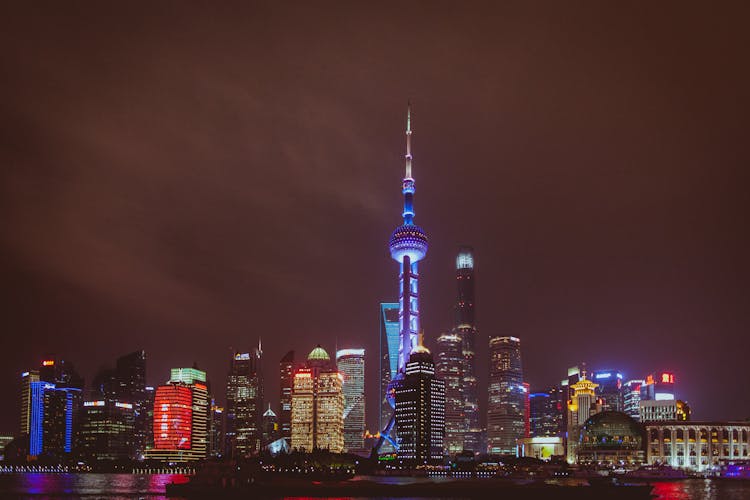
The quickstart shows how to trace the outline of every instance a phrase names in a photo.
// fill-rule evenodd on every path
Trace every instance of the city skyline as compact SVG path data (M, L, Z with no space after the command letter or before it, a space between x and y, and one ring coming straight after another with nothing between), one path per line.
M277 362L290 348L305 353L312 338L334 353L334 347L366 349L367 427L376 431L379 387L377 304L395 301L393 263L382 246L397 221L393 208L401 198L392 186L402 178L403 106L411 98L418 127L420 221L431 232L430 256L420 268L425 344L435 353L437 335L453 327L456 249L471 244L477 256L478 370L481 409L486 403L488 337L513 335L523 341L524 378L534 390L559 382L567 367L586 361L591 370L618 368L629 381L665 369L680 377L678 398L689 401L695 420L748 418L750 403L734 397L744 378L742 345L748 329L748 234L741 214L747 212L740 175L748 161L742 142L747 80L733 61L743 60L736 34L694 37L695 30L713 30L703 19L733 20L685 7L679 24L666 6L653 6L653 23L644 23L637 12L563 15L562 6L519 7L483 17L457 8L450 28L433 13L414 6L374 13L345 8L339 18L308 26L309 6L289 15L268 5L267 24L289 30L281 39L263 26L246 27L254 12L216 18L222 29L208 37L187 19L201 9L187 6L184 20L159 10L146 20L129 10L115 20L98 6L73 20L62 6L51 6L44 17L29 6L16 8L20 21L3 32L8 39L4 137L12 147L4 149L0 188L4 206L0 232L4 314L3 349L14 354L0 368L0 398L17 402L20 374L52 354L74 363L88 385L100 369L124 353L146 350L148 385L163 385L170 367L199 365L216 389L224 384L228 355L249 351L261 336L266 360L264 392L275 405L278 390ZM16 412L0 415L0 431L11 434L19 425ZM714 388L714 373L730 381ZM375 36L380 26L392 26L385 37ZM713 344L723 356L705 356Z

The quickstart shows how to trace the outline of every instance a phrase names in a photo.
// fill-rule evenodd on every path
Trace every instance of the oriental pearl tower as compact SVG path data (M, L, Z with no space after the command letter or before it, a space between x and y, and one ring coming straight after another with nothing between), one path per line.
M389 404L395 409L395 389L403 379L406 365L412 352L419 344L420 323L418 262L424 258L428 248L427 237L424 231L414 223L413 197L415 192L415 181L412 175L411 132L410 104L407 108L405 174L402 183L404 202L402 215L403 223L394 230L389 241L389 249L392 258L399 263L399 343L397 373L388 386L387 397ZM378 450L385 438L398 450L397 441L391 436L395 421L395 412L385 429L381 433L381 437L378 444Z

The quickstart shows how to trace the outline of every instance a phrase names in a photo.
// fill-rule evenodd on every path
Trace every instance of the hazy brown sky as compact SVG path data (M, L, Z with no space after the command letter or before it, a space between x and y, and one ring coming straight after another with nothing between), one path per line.
M678 395L693 404L695 418L750 418L747 371L749 318L748 211L748 13L743 4L552 2L357 4L349 2L254 3L112 2L22 2L1 7L0 146L0 254L3 362L0 366L0 398L15 402L19 374L51 351L74 362L87 379L122 353L146 348L150 383L163 383L170 367L197 364L205 369L222 401L230 347L246 351L263 338L269 400L277 404L277 361L289 348L305 354L317 344L368 349L368 394L377 394L377 302L396 298L397 269L387 252L387 237L400 220L406 100L412 100L416 218L430 236L430 251L422 267L422 309L428 346L452 321L454 254L461 243L475 246L478 266L479 373L485 388L487 337L508 334L521 337L525 376L535 389L560 381L569 366L585 360L591 368L616 368L635 378L663 368L676 372ZM2 405L0 432L15 431L18 410ZM377 396L368 400L368 426L374 425Z

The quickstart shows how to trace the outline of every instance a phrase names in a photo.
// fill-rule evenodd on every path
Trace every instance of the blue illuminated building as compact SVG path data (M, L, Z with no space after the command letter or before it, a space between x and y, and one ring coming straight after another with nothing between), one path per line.
M379 312L380 322L380 358L381 380L380 421L379 428L382 429L387 425L393 413L393 409L388 402L387 397L387 391L390 381L395 378L398 368L399 330L399 303L381 303Z
M31 383L31 412L29 442L29 454L34 457L43 454L53 455L58 457L72 453L74 447L75 427L77 423L82 389L69 387L57 387L52 383L39 381Z
M399 263L399 332L397 370L395 375L389 383L386 398L391 408L395 408L395 391L403 379L406 366L413 349L417 347L420 328L419 291L418 283L419 277L418 262L424 258L428 248L426 235L420 227L414 224L414 215L413 198L415 191L415 181L412 174L410 107L407 111L405 174L402 183L402 190L404 201L402 216L404 222L394 230L389 242L391 257ZM396 440L391 436L395 421L392 416L382 433L378 448L382 445L383 439L387 439L394 447L398 448Z

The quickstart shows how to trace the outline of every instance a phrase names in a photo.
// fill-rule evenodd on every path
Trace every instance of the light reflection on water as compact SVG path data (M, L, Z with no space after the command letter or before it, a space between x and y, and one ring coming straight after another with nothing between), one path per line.
M95 497L99 495L110 499L141 497L158 499L165 498L166 485L171 482L179 483L187 481L188 477L183 475L161 474L72 474L19 473L3 475L0 479L0 491L3 496L10 494L16 498L43 499L49 495L57 497L62 496L88 496Z
M37 500L51 498L86 496L92 498L134 498L165 499L165 488L169 482L185 482L188 478L182 475L157 474L152 475L116 474L53 474L35 473L19 474L0 474L0 497L7 497ZM706 480L687 480L655 483L653 492L657 500L744 500L750 498L750 481ZM379 478L385 482L393 484L408 482L410 478Z
M694 480L658 482L654 483L654 488L652 493L656 496L656 500L744 500L750 498L750 481L734 480L703 480L698 479Z

